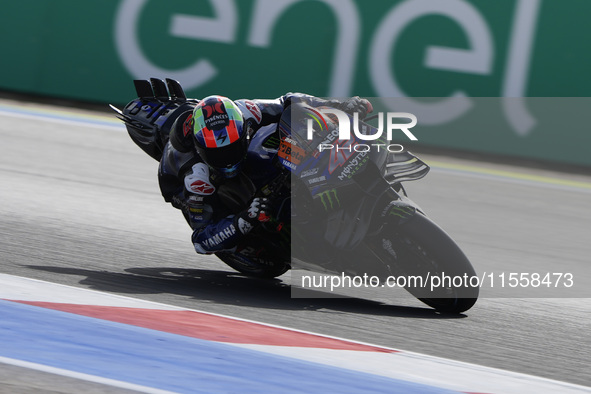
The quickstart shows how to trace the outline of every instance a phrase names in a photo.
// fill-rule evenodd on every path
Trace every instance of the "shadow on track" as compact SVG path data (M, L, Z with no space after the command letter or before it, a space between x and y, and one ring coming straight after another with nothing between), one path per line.
M271 309L292 310L308 310L384 316L430 319L454 319L467 317L462 314L443 314L429 308L390 305L376 301L344 296L327 297L327 293L317 291L298 289L299 294L305 294L306 298L291 298L291 287L280 279L261 279L248 277L236 272L229 271L171 268L165 267L143 268L126 268L125 273L93 270L67 267L43 266L26 266L31 269L65 275L86 276L79 283L90 289L133 296L144 294L169 294L222 304Z

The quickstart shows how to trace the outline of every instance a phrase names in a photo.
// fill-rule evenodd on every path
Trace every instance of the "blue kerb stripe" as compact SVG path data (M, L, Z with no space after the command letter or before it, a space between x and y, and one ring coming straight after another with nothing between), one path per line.
M292 359L229 345L176 335L157 331L8 301L0 301L0 356L6 357L154 388L184 393L229 391L248 392L328 392L351 393L367 392L384 393L446 393L450 391L429 386Z

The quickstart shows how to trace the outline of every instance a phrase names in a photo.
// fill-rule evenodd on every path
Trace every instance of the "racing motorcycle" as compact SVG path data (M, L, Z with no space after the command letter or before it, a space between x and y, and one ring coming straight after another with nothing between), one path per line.
M231 187L217 189L222 202L238 213L256 196L265 196L273 201L275 209L272 220L257 227L244 237L234 252L219 252L215 255L232 268L246 275L264 278L273 278L281 275L291 268L338 275L369 276L383 282L392 277L405 277L405 290L426 304L442 312L460 313L472 308L478 297L478 287L468 282L476 274L469 260L448 234L427 217L424 211L408 197L402 182L422 179L429 171L428 165L408 151L391 153L386 149L359 149L362 143L355 134L349 141L335 141L339 125L336 118L326 117L318 123L318 111L303 102L291 104L283 113L279 124L263 127L251 137L246 162L255 163L247 175L241 174ZM188 98L177 80L134 80L138 97L120 110L111 106L126 126L131 139L152 158L160 160L173 123L179 114L193 108L199 101ZM352 117L364 134L375 134L377 128ZM265 167L256 167L256 163L265 163Z

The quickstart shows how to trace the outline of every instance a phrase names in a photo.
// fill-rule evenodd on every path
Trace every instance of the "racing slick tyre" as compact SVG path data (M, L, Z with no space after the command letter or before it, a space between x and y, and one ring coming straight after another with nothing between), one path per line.
M390 225L381 232L380 243L383 250L388 257L386 263L390 264L390 270L397 275L404 275L408 283L404 288L421 301L439 311L449 313L461 313L471 308L477 300L479 293L479 285L472 280L476 274L470 262L454 241L438 226L424 215L417 212L413 217L403 224ZM418 282L414 281L414 286L409 286L410 278L423 278Z

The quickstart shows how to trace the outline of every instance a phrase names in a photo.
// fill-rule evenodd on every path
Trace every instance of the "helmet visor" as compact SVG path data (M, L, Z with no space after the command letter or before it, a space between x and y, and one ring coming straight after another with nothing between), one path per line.
M231 144L217 148L205 148L196 143L197 151L201 157L208 165L217 169L231 169L235 167L243 161L246 155L247 143L246 135L244 133L239 140Z

